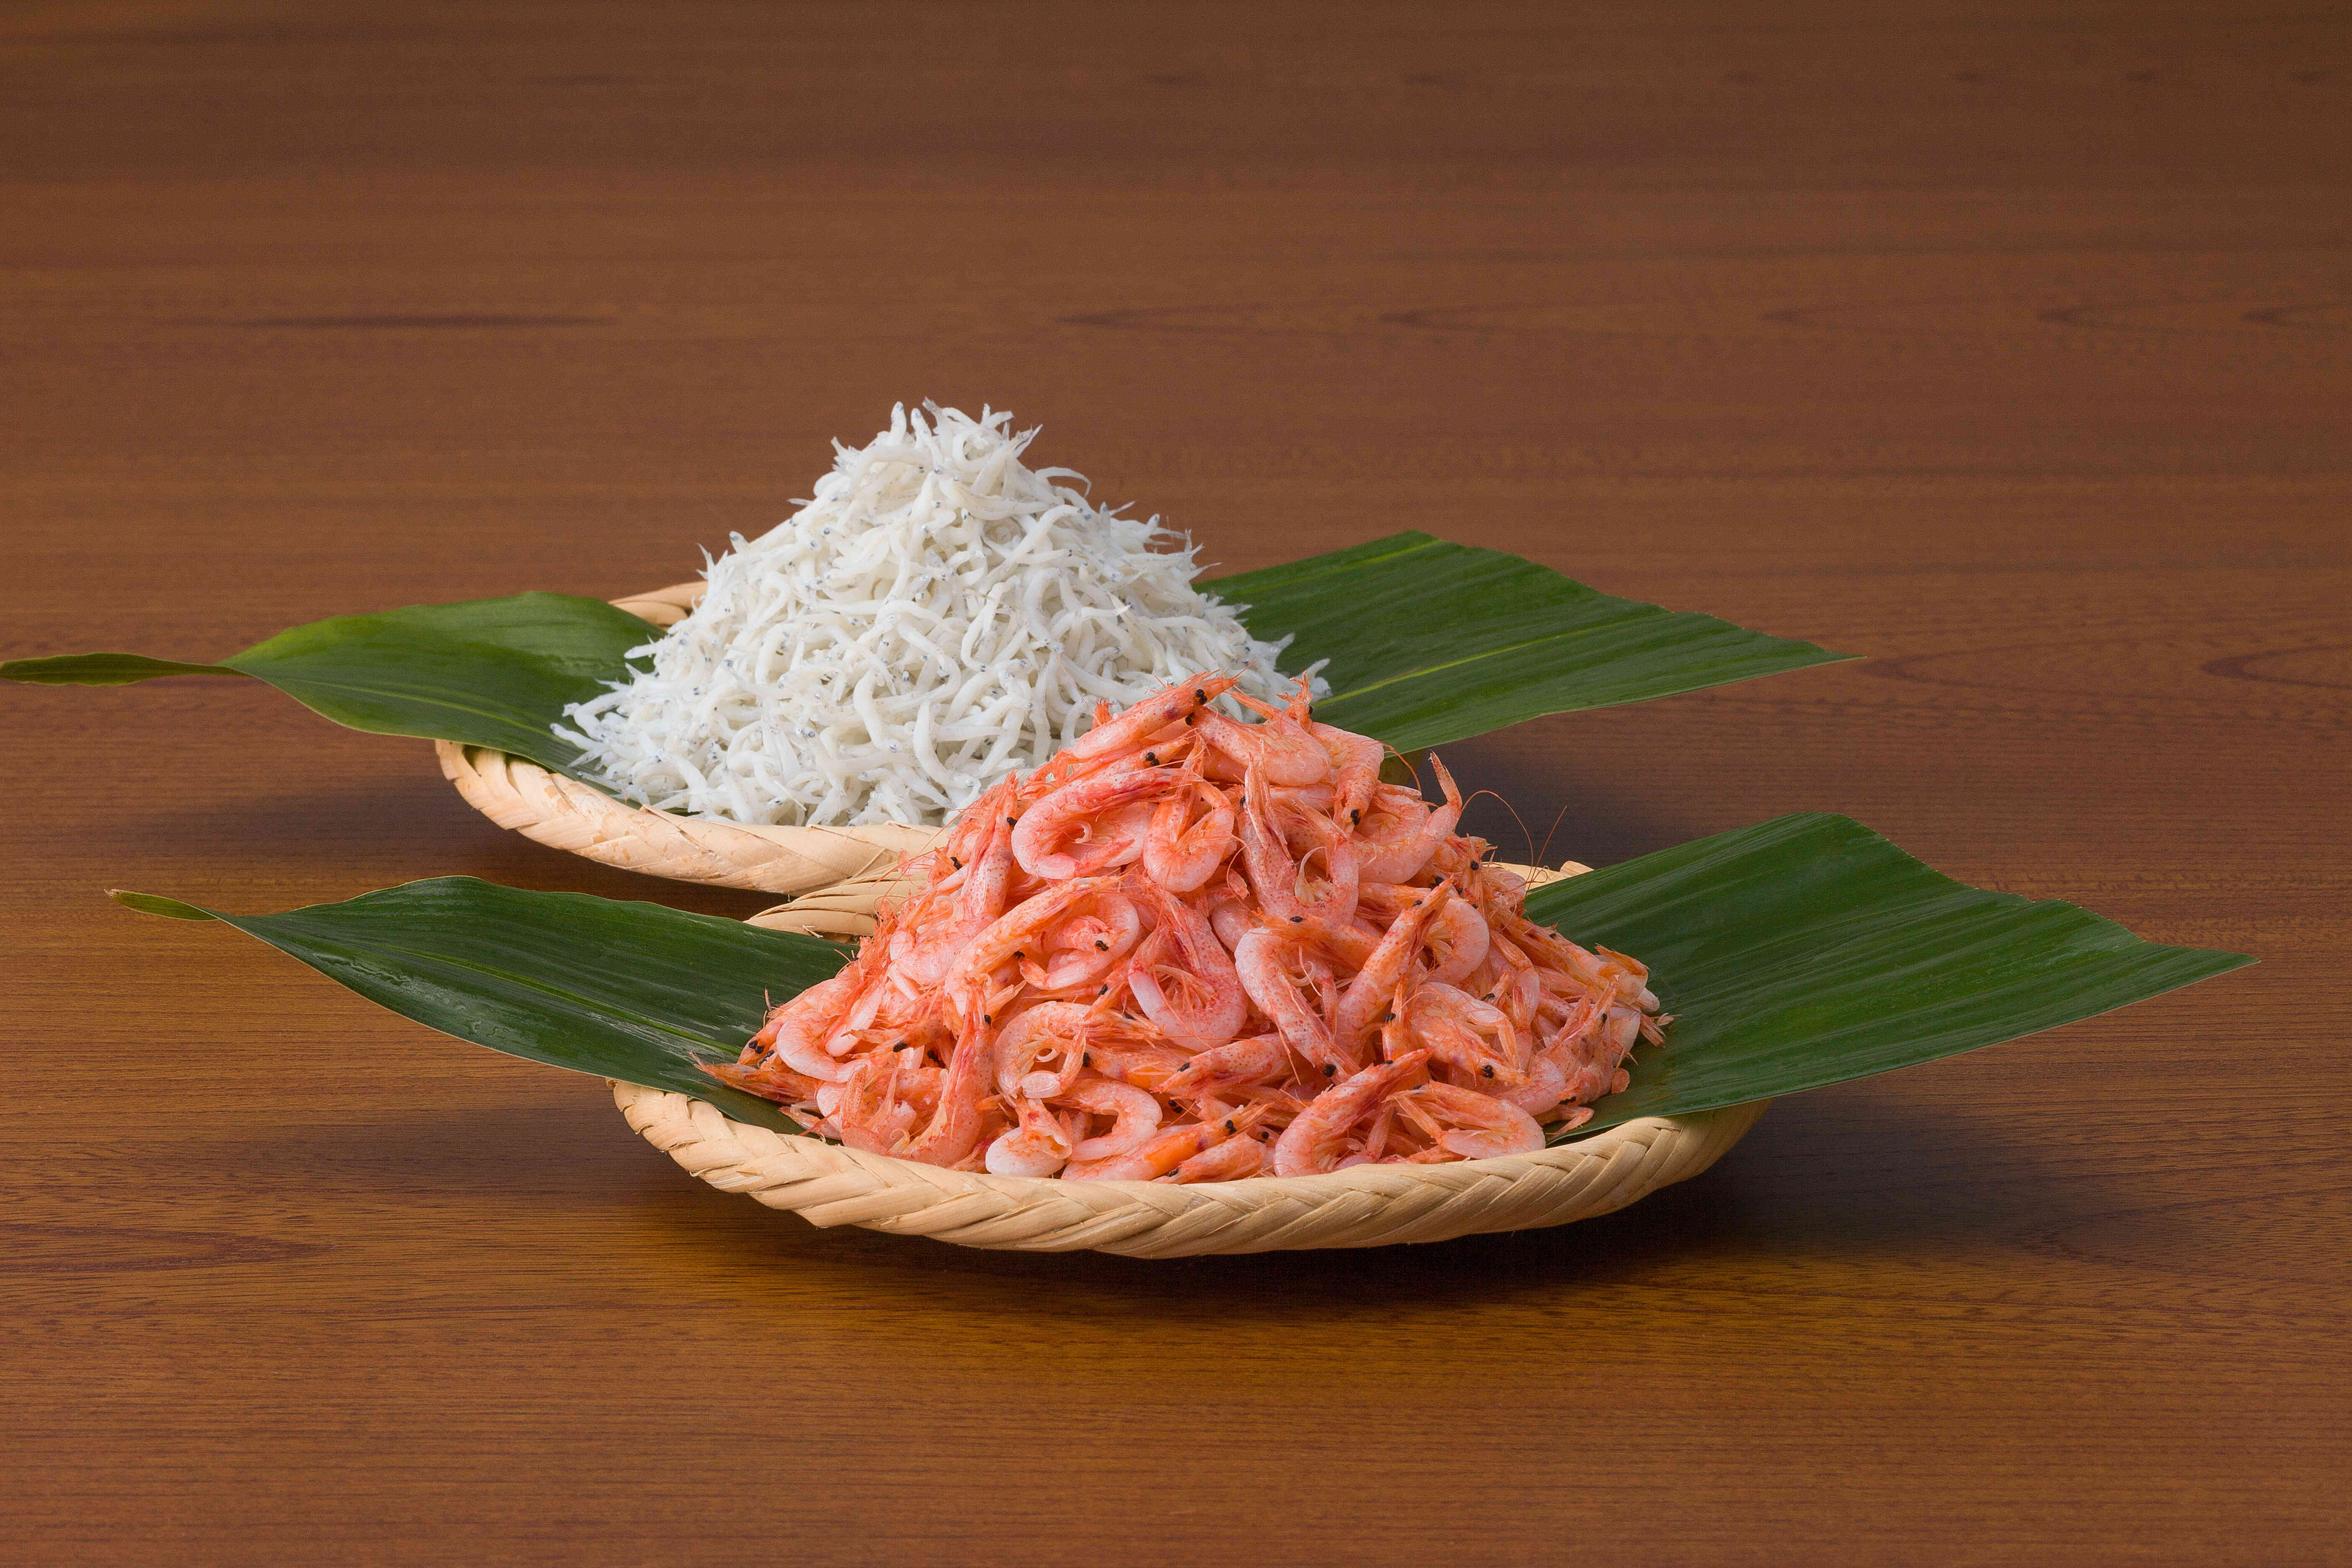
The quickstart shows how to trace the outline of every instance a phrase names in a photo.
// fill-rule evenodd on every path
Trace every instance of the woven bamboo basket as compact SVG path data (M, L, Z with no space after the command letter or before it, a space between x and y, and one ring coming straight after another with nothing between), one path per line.
M676 879L790 895L887 875L904 856L929 848L943 828L888 824L848 828L753 826L656 811L624 803L592 787L505 752L443 741L435 743L442 769L466 800L498 824L543 844L627 870ZM617 606L664 628L682 618L704 589L698 581L614 602Z
M1637 1119L1574 1143L1522 1155L1437 1165L1370 1165L1303 1178L1260 1177L1192 1185L1132 1181L1077 1182L951 1171L737 1123L709 1104L678 1093L614 1081L614 1100L632 1128L699 1179L826 1227L848 1224L980 1248L1037 1251L1097 1250L1142 1258L1379 1246L1548 1226L1605 1215L1710 1168L1760 1117L1767 1101L1686 1116ZM840 937L871 932L875 903L891 886L884 877L837 886L751 917L763 927ZM1538 883L1588 869L1573 863L1558 872L1514 867Z

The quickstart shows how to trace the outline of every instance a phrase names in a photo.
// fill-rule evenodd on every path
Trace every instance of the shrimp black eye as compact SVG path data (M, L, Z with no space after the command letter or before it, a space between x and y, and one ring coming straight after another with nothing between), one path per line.
M1229 1120L1224 1124L1224 1129L1229 1136L1237 1133L1237 1128L1234 1122Z
M1490 1064L1484 1064L1481 1068L1482 1076L1490 1079L1496 1076L1495 1068Z
M1008 826L1017 826L1017 817L1008 816L1005 819Z
M1294 916L1289 918L1293 923L1303 923L1304 916Z
M1336 1076L1336 1066L1332 1064L1325 1064L1322 1068L1323 1074L1328 1077Z
M1157 758L1155 753L1147 752L1143 758L1149 765L1157 765Z
M1197 703L1205 704L1208 700L1204 689L1196 689L1194 695Z

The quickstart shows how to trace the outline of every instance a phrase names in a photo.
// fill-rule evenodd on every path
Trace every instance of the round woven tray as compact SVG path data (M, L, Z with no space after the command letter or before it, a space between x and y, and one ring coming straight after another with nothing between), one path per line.
M1477 1233L1544 1227L1607 1214L1707 1169L1755 1123L1768 1101L1681 1117L1638 1119L1571 1144L1517 1156L1433 1165L1376 1164L1304 1178L1263 1177L1188 1185L1144 1182L1073 1182L951 1171L734 1122L710 1105L681 1094L614 1081L614 1100L633 1128L699 1179L826 1226L852 1225L982 1248L1050 1251L1089 1249L1150 1258L1431 1242ZM766 928L852 937L872 931L874 901L889 887L886 879L839 886L751 917ZM1514 867L1538 882L1587 869L1573 863L1559 872Z
M928 848L943 829L892 824L852 828L749 826L633 806L584 784L505 752L443 741L435 743L442 769L466 800L499 825L549 846L634 872L788 895L889 873L903 856ZM665 628L683 617L705 587L698 581L614 602L617 606Z

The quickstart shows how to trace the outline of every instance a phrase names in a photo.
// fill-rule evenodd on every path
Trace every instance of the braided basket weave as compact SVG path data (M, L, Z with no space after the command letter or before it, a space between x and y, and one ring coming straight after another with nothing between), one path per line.
M893 825L822 827L742 825L712 816L686 816L628 805L590 786L504 752L443 741L435 743L442 769L467 801L499 825L539 842L620 868L675 879L790 895L886 873L904 856L928 848L941 828ZM694 582L614 602L616 606L664 628L682 618L704 589Z
M614 1082L614 1100L633 1129L704 1182L798 1214L818 1226L852 1225L982 1248L1045 1251L1091 1249L1149 1258L1433 1242L1476 1233L1543 1227L1607 1214L1707 1169L1755 1123L1768 1102L1623 1123L1581 1142L1522 1155L1433 1165L1378 1164L1301 1178L1262 1177L1185 1185L1134 1181L1076 1182L951 1171L737 1123L709 1104L678 1093ZM887 877L840 885L751 918L769 928L848 938L871 932L875 902L893 886ZM1535 883L1587 869L1575 864L1562 873L1513 866Z

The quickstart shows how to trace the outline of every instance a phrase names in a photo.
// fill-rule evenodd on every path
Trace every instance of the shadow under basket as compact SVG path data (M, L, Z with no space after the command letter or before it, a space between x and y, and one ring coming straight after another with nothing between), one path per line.
M1131 1181L1079 1182L953 1171L736 1122L709 1104L682 1094L614 1081L614 1099L633 1129L700 1180L824 1226L850 1225L980 1248L1037 1251L1096 1250L1142 1258L1381 1246L1554 1226L1608 1214L1708 1169L1754 1125L1769 1100L1684 1116L1636 1119L1580 1141L1521 1155L1438 1164L1373 1164L1306 1177L1259 1177L1194 1184ZM891 889L887 878L837 887L751 917L765 928L845 938L872 931L874 902ZM1587 869L1572 863L1559 872L1513 866L1536 884Z

